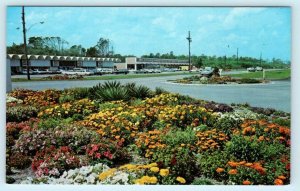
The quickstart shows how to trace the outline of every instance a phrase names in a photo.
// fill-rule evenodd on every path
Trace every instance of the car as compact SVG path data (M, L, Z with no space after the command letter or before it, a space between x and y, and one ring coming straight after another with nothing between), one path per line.
M22 72L22 74L27 74L27 69L23 69ZM29 72L29 74L33 74L33 70L30 69Z
M256 69L256 71L263 71L263 68L258 66L254 69Z
M204 76L209 76L213 74L214 69L211 67L205 67L204 70L203 70L199 73Z
M129 73L129 70L127 69L118 69L114 71L113 70L113 74L125 74L125 75Z
M73 68L73 70L62 71L62 74L69 75L92 75L95 73L86 69L80 68Z
M247 71L250 72L255 72L256 70L256 68L252 67L247 68Z
M148 73L148 70L144 69L140 69L140 70L133 71L137 74L141 74L142 73L143 74Z

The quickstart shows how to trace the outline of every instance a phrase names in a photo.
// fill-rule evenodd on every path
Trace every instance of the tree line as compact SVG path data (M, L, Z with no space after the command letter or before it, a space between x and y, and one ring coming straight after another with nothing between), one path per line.
M60 37L45 37L35 36L28 39L28 54L43 55L52 55L75 56L100 57L110 57L119 58L121 62L125 62L125 58L129 56L135 56L133 55L123 55L114 53L112 43L110 39L100 37L95 45L85 49L82 45L69 45L69 42ZM248 57L241 57L237 58L236 55L230 56L229 57L223 56L208 56L203 54L199 56L195 55L191 55L191 64L199 68L207 66L216 67L224 69L236 69L252 67L260 66L264 68L282 68L286 67L290 65L290 63L285 64L282 60L273 58L271 61L263 59L261 60L256 58ZM171 59L175 59L188 60L188 55L175 55L173 51L168 52L170 53L155 53L157 54L151 53L147 55L140 56L143 58L154 58ZM13 43L11 46L7 46L7 54L24 54L24 49L23 44L17 44Z

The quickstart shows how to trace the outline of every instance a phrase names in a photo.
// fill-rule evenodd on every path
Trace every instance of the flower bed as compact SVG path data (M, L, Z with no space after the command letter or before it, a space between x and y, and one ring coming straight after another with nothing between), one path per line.
M78 89L58 91L54 90L38 91L21 90L10 94L9 102L16 105L8 105L8 116L12 116L11 111L16 106L22 108L30 107L31 102L37 109L29 109L34 112L23 112L19 109L7 123L7 167L10 171L10 180L25 169L31 171L33 175L18 181L23 183L70 184L192 184L197 185L208 184L273 185L289 184L290 178L290 114L271 109L253 108L248 106L219 104L168 93L164 91L148 92L146 98L121 100L117 96L111 95L109 100L115 97L115 101L105 101L89 95L89 89ZM123 86L122 92L127 87L131 89L135 86ZM117 88L113 88L113 83L109 88L116 89L110 93L114 94ZM46 99L46 94L51 96ZM40 101L36 98L41 96Z
M214 76L210 78L199 76L193 76L189 77L186 77L182 79L172 80L169 81L174 83L189 84L246 84L261 83L265 83L265 81L261 80L254 79L238 78L232 78L229 76Z

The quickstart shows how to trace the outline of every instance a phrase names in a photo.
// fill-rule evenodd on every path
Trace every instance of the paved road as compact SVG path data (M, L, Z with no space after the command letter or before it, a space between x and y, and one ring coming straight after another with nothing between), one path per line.
M123 83L132 82L139 84L145 85L152 89L156 87L161 87L169 91L191 96L191 97L223 103L248 103L253 106L262 107L269 107L288 112L291 112L291 81L274 81L268 84L244 85L185 85L168 83L167 80L181 78L184 76L179 76L157 77L129 79L124 79L116 80ZM48 81L18 82L12 82L13 89L20 88L39 90L50 88L60 89L76 87L90 87L95 85L100 82L104 82L104 80L90 80L88 81Z

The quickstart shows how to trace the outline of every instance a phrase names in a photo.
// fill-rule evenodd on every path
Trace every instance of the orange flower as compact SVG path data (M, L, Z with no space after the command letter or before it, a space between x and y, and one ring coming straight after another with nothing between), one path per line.
M246 163L245 165L246 167L250 167L254 164L250 163Z
M283 185L283 181L280 179L275 179L274 184L277 185Z
M246 181L243 181L243 185L250 185L252 183L248 180L244 180Z
M217 168L216 171L218 173L224 172L224 168Z
M229 166L234 168L238 166L238 163L231 161L229 161L228 164Z
M287 177L280 175L282 176L278 176L278 179L285 180L286 178Z
M232 169L230 170L229 170L228 174L233 175L237 174L237 170L236 169Z

